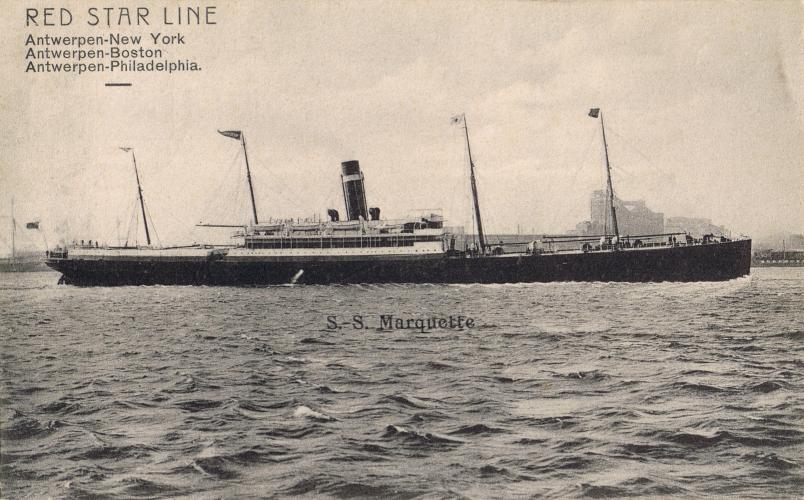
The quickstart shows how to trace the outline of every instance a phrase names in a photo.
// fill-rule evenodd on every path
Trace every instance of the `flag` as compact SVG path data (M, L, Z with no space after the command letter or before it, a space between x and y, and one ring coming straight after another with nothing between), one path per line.
M463 120L463 116L461 115L456 115L452 117L451 118L450 123L453 124L459 123Z
M224 136L235 139L236 140L240 140L241 138L241 131L229 130L224 131L218 130L219 133Z
M123 150L125 152L130 152L132 148L128 147L120 147L119 149Z
M596 118L599 116L600 108L593 108L589 110L588 116L595 118Z
M26 229L39 229L39 222L37 221L35 222L30 222L26 223Z

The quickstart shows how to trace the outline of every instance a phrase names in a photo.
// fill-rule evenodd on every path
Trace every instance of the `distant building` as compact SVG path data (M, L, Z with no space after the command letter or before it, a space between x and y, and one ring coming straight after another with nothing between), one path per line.
M572 235L579 235L583 236L593 234L591 231L591 221L583 221L575 225L575 229L567 231L567 234Z
M688 233L694 237L699 238L706 234L729 236L729 232L725 227L712 224L711 220L706 218L676 217L669 217L665 218L663 213L654 212L647 207L644 200L628 201L621 200L615 196L614 200L620 236L627 236L646 235L668 233ZM574 229L567 231L567 234L578 235L592 235L613 234L613 227L609 199L605 190L597 190L592 193L590 207L590 220L577 223ZM804 249L804 235L789 235L788 240L790 248Z
M688 233L694 237L699 238L706 234L713 234L717 236L723 235L727 235L728 232L724 226L713 225L710 219L702 218L678 217L668 217L665 222L665 232L684 232Z
M789 237L789 248L792 250L804 250L804 234L791 234Z
M621 200L615 196L614 202L620 236L658 234L665 233L664 214L651 211L646 206L644 200L628 201ZM588 234L600 235L605 234L613 234L613 227L609 200L605 190L597 190L592 193L591 204L591 220L588 227ZM575 229L581 229L582 222Z
M804 250L774 250L766 249L754 252L752 259L752 265L760 267L804 267Z

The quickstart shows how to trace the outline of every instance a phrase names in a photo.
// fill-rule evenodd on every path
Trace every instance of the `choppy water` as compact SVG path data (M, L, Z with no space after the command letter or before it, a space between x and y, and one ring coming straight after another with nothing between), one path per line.
M513 497L539 495L562 497L685 496L791 497L801 494L804 451L802 372L804 269L760 268L749 277L724 283L670 284L554 284L441 286L321 286L253 288L166 287L82 288L56 286L56 273L0 274L2 450L2 494L3 498L75 497L253 497L296 495L346 497ZM472 330L377 330L379 313L414 318L461 315L476 319ZM356 314L363 314L366 329L328 329L328 314L344 322Z

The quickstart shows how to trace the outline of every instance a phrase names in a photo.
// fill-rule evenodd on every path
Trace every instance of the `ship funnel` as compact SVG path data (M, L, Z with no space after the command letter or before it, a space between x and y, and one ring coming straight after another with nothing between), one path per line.
M361 216L363 220L368 220L368 213L362 172L360 171L359 162L355 160L342 162L342 180L347 220L360 220Z

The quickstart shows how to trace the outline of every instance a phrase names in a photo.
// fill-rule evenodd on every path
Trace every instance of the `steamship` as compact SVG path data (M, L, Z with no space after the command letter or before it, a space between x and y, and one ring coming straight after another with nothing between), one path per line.
M237 228L234 244L226 246L198 245L186 247L152 247L135 157L131 151L147 246L110 246L83 242L47 252L47 265L62 273L61 283L80 285L241 285L388 283L496 283L574 281L654 282L659 281L716 281L733 279L750 273L751 239L705 238L698 240L682 233L651 235L619 235L603 117L598 108L588 114L600 120L606 157L607 186L612 230L608 234L578 237L548 236L514 245L488 243L483 226L465 114L451 119L464 129L476 233L467 245L458 233L447 228L441 213L428 213L397 220L381 219L379 208L367 206L363 173L357 160L341 163L341 178L345 207L344 221L336 209L329 209L326 221L288 222L259 222L243 131L219 131L222 135L238 141L243 150L251 204L251 223Z

